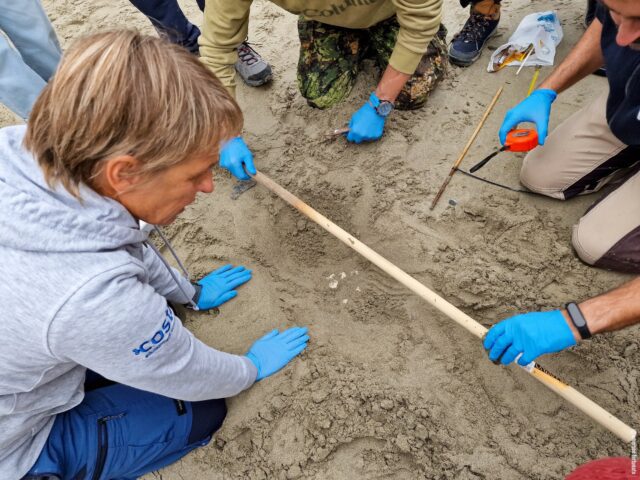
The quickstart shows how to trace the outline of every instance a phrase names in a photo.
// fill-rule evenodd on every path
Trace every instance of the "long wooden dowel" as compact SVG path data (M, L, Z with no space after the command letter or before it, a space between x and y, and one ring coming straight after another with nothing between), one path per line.
M381 269L428 302L437 309L481 339L487 331L485 327L402 270L315 210L262 173L258 172L253 177L257 182L270 190L310 219L366 258ZM624 441L631 442L636 436L636 431L592 401L539 366L534 364L531 368L525 369L535 378L604 427Z
M461 153L451 168L448 175L441 186L433 200L429 208L433 210L456 171L467 153L497 102L503 90L504 86L500 86L484 113L482 117Z

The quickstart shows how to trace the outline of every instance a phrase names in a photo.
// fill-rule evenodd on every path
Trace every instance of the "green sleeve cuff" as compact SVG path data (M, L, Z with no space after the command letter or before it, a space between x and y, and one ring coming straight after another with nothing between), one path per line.
M404 74L413 75L424 53L416 53L410 50L403 45L396 43L389 61L389 64L396 70Z

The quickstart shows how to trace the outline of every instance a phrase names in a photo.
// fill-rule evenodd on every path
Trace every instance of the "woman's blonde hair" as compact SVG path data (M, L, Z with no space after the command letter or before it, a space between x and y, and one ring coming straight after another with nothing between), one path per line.
M239 134L242 127L242 114L237 104L215 76L192 54L159 38L148 36L129 30L119 30L89 35L78 40L67 50L55 75L37 99L28 122L25 145L38 161L50 186L60 182L74 196L79 196L78 185L82 183L89 185L98 173L102 162L119 155L132 155L142 165L140 173L147 174L165 169L197 154L217 153L220 142Z

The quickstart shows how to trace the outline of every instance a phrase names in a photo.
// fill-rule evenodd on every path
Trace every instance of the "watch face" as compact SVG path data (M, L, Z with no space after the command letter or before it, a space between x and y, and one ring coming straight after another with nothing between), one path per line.
M389 115L393 109L393 103L386 101L382 101L376 109L377 113L382 116L385 117Z

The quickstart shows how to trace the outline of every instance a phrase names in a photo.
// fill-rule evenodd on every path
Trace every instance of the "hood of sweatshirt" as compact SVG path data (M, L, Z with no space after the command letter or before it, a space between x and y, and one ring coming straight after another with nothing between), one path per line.
M145 241L148 235L140 229L137 220L117 201L100 195L85 185L80 186L81 201L72 195L61 185L51 187L47 185L42 171L36 160L22 145L27 126L22 125L0 129L0 245L16 250L46 252L62 252L109 251Z

